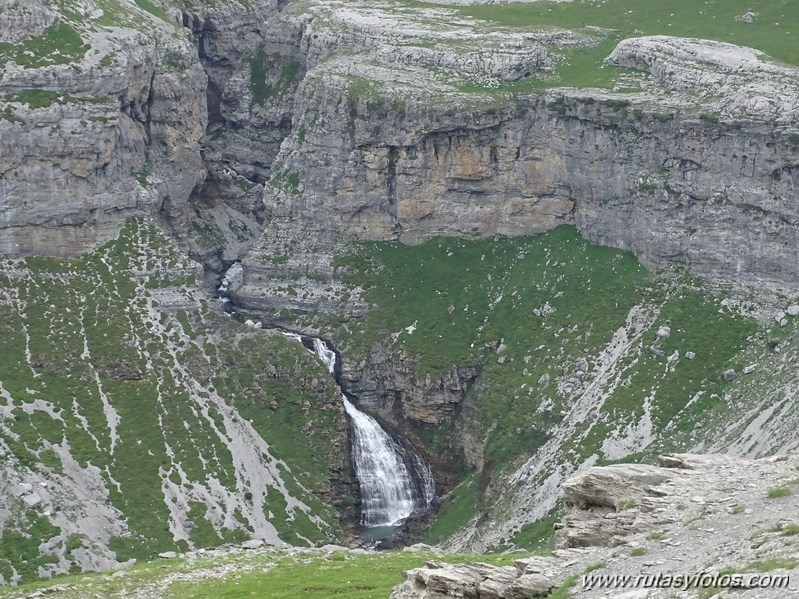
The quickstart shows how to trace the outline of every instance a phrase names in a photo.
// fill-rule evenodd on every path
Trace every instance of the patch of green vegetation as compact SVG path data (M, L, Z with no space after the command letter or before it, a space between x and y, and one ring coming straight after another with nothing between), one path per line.
M195 547L201 548L212 547L220 544L222 540L220 535L206 517L206 513L207 507L204 503L193 501L189 503L189 510L187 516L192 524L190 535L192 543Z
M80 98L54 91L41 89L29 89L11 93L4 94L4 98L6 102L14 102L26 104L32 109L45 108L55 104L107 104L111 102L111 99L105 96L101 96L85 98Z
M799 566L799 559L791 558L772 558L772 559L756 561L748 564L743 568L743 571L748 571L755 570L759 572L770 572L781 569L790 570Z
M79 534L73 534L69 536L65 545L65 551L68 556L75 550L84 547L84 537Z
M165 22L172 24L174 22L161 7L148 0L135 0L135 4L142 9Z
M268 518L292 542L335 540L340 538L339 514L315 494L330 498L332 477L347 466L346 450L330 452L334 439L344 443L340 411L319 409L321 398L307 376L328 380L311 354L282 337L251 330L215 312L178 311L158 313L151 290L171 284L190 306L194 290L174 287L193 284L195 267L150 223L132 219L116 239L96 251L71 260L31 257L13 267L22 277L0 271L0 293L9 300L7 317L0 321L0 382L13 400L2 439L19 463L42 472L64 470L52 444L66 446L79 466L96 468L106 476L109 500L126 521L131 534L111 540L110 547L120 559L151 559L157 552L189 548L185 541L175 542L169 527L170 515L163 488L165 478L188 493L191 543L203 547L243 538L245 528L255 521L248 511L234 505L221 510L236 509L241 527L225 528L208 518L205 497L218 497L222 489L236 497L240 482L229 444L245 411L252 427L269 440L269 454L255 451L254 457L266 465L276 459L285 489L312 509L314 520L297 508L276 510ZM34 577L37 563L58 559L39 554L39 545L53 534L43 523L24 520L6 530L0 564ZM271 487L265 490L273 504L286 503L281 491ZM63 550L71 554L80 538L70 536ZM259 409L270 401L282 402L275 411ZM331 380L330 399L337 406L339 397ZM251 495L249 510L265 510ZM209 502L215 511L220 508L215 499ZM206 342L213 330L214 343Z
M603 569L607 567L607 563L605 562L597 562L599 563L592 564L587 567L586 566L585 573L589 573Z
M150 166L146 164L136 172L135 177L139 184L146 189L150 184L149 178L151 174Z
M630 555L633 557L640 557L646 555L648 552L646 548L644 547L636 547L631 550Z
M696 514L688 517L683 520L683 524L687 526L704 519L704 516L701 514Z
M33 109L48 107L54 103L59 102L62 95L54 91L39 89L34 90L24 90L13 94L7 93L4 98L6 102L17 102L26 104Z
M463 527L473 516L478 510L482 502L477 489L477 474L473 473L452 490L440 510L428 534L428 542L437 543L453 534Z
M560 27L597 35L596 30L584 28L591 26L612 30L611 38L620 39L641 35L664 35L713 39L756 48L778 60L790 64L799 65L799 14L792 10L791 0L726 0L722 3L697 3L692 0L674 0L668 3L653 3L646 0L608 0L601 3L587 1L477 4L457 8L461 14L512 28L537 28ZM602 70L602 62L609 52L597 52L590 64L594 70ZM735 18L751 10L758 13L758 17L752 24L740 21Z
M60 577L56 580L24 584L20 587L0 587L0 598L26 596L40 589L47 595L51 586L62 585L59 595L67 599L82 599L91 595L111 599L129 597L132 591L164 587L166 597L217 597L221 598L268 597L272 599L297 599L302 598L383 599L390 594L394 586L404 580L404 571L424 566L426 562L463 563L478 561L497 566L507 566L527 554L467 554L397 551L360 554L344 551L291 553L273 552L239 552L210 557L180 558L137 564L127 569L124 577L109 576L105 573L90 573ZM225 567L230 572L222 578L202 578L204 572ZM176 573L181 582L168 581Z
M22 67L29 68L38 68L51 65L70 64L78 61L84 57L90 46L84 43L79 33L69 24L63 21L60 21L49 27L40 35L15 45L0 42L0 62L12 61Z
M174 70L179 71L185 71L187 67L185 63L181 59L170 58L164 61L164 65Z
M355 254L338 258L336 265L345 269L344 280L366 289L366 300L378 308L342 333L342 347L349 354L360 356L373 344L398 334L395 348L418 358L418 375L441 376L457 365L467 365L496 360L499 341L504 338L507 356L522 359L519 353L541 331L563 323L567 315L578 321L576 296L569 297L569 289L590 287L591 294L601 304L609 303L608 324L614 331L625 312L616 300L643 278L644 272L635 262L617 251L587 245L572 227L564 226L537 237L475 241L438 238L413 247L397 243L363 243ZM551 300L556 292L561 292L556 312L546 320L534 315L532 311ZM589 278L613 277L619 294L590 284ZM508 381L508 368L485 364ZM562 267L539 268L547 262L569 261Z
M269 181L269 185L286 193L297 195L300 193L300 177L298 172L290 170L284 170L273 175Z
M554 508L544 517L533 523L524 525L519 532L514 535L511 540L514 546L533 551L550 550L555 548L554 537L555 530L554 525L561 520L564 513L564 507L560 504Z
M301 65L299 61L293 58L288 58L276 53L267 55L262 44L249 59L250 71L250 89L252 97L252 103L263 107L268 101L282 97L299 80Z
M799 534L799 523L793 522L785 525L782 530L782 536L793 536Z
M565 580L561 585L551 591L549 595L547 595L547 599L569 599L572 595L571 589L576 586L579 579L578 575L572 575Z
M110 52L103 57L99 62L100 66L107 67L114 63L116 59L116 52Z
M19 576L22 582L29 582L37 579L39 575L38 569L58 562L57 556L49 553L40 553L39 544L60 534L60 529L52 525L47 518L30 511L19 516L14 522L5 525L0 536L0 570L5 571L12 566Z
M24 124L26 122L21 117L17 116L14 110L10 105L6 105L0 112L0 120L4 120L9 122L16 123Z
M355 98L375 98L379 97L379 87L376 81L360 77L349 75L350 83L348 90L350 97Z
M771 499L775 498L779 498L786 497L791 495L791 491L790 487L784 486L776 486L768 489L767 493L767 497Z
M257 184L241 176L239 176L234 179L234 184L241 190L246 192L257 186Z
M395 585L403 581L403 571L423 566L430 559L441 562L460 563L475 560L495 565L508 565L520 555L484 555L434 554L427 552L391 552L356 555L345 552L334 552L327 555L308 557L301 554L277 559L274 567L265 571L257 571L235 575L235 585L232 578L172 584L167 597L184 597L229 599L263 594L266 588L270 599L296 599L300 598L383 599L389 595Z

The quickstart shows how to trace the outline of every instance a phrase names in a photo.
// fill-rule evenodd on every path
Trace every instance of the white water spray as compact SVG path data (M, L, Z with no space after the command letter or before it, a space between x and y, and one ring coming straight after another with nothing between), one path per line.
M425 462L417 456L408 454L379 424L374 418L358 410L342 393L344 407L351 420L353 429L352 448L356 474L360 484L362 507L361 525L369 528L398 525L414 512L429 505L435 495L435 486L431 471ZM325 365L330 373L335 375L336 353L321 339L313 338L314 352Z

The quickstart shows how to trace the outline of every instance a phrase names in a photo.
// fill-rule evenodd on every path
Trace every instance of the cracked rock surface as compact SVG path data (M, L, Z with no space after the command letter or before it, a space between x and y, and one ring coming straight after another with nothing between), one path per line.
M683 588L647 588L645 582L635 582L640 576L662 581L665 576L740 574L746 582L750 575L790 576L790 584L776 588L749 588L745 591L716 588L719 597L783 598L795 595L799 581L799 537L796 532L799 515L799 490L797 472L799 457L793 455L754 460L714 454L670 454L659 457L657 465L623 464L590 468L563 483L567 512L556 528L558 548L551 555L517 560L514 567L501 568L477 564L449 565L434 563L406 573L406 582L396 587L391 599L428 599L449 597L500 598L546 596L549 590L563 584L569 576L574 576L573 597L632 599L698 597L700 587ZM612 584L612 576L625 584Z

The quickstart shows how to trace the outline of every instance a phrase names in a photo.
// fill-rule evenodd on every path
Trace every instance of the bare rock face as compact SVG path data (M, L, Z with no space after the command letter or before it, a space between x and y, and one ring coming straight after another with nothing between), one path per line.
M633 501L648 489L665 481L668 477L661 470L654 466L630 464L594 467L570 479L563 484L563 488L569 499L574 505L606 507L617 509L626 501Z
M738 282L791 286L799 282L799 267L786 257L796 249L799 147L796 143L797 69L766 62L757 51L719 43L659 36L624 40L608 60L640 71L645 91L630 94L568 89L514 96L490 95L491 84L551 69L550 49L592 41L560 32L532 37L525 51L511 33L486 32L468 18L440 24L436 37L427 30L433 14L389 14L380 9L313 5L300 15L285 10L270 26L293 32L290 40L284 35L272 61L275 74L283 73L287 60L297 60L301 81L267 103L285 126L287 100L292 108L290 131L276 155L266 153L272 178L264 188L265 212L278 239L293 238L300 245L310 223L322 223L347 239L419 242L434 236L531 235L568 222L592 242L632 250L647 267L683 264L699 273ZM479 57L455 51L452 38L486 45ZM271 252L266 238L245 262L245 271ZM479 81L487 91L468 91Z
M665 36L651 36L623 40L608 58L608 62L649 72L657 83L673 90L699 92L723 114L735 118L750 118L761 122L773 117L775 124L790 125L799 114L797 69L774 64L760 51L727 43L708 40L677 38Z
M0 43L18 43L42 34L46 28L54 24L57 18L57 13L40 2L36 1L10 0L1 0L0 5Z
M376 345L361 363L353 363L344 358L342 365L343 382L349 392L358 397L360 401L382 416L384 421L393 422L399 417L403 422L431 426L437 425L463 401L468 386L478 376L478 368L455 367L440 377L422 376L417 375L415 361L406 356L396 357L382 345ZM392 399L398 396L402 397L397 414Z
M406 580L395 588L391 599L434 599L446 597L495 598L546 596L555 586L570 585L569 596L583 599L607 597L656 599L679 596L698 597L701 589L721 590L725 585L714 583L727 571L739 576L738 588L749 597L772 599L793 596L796 592L795 576L799 570L794 535L798 496L790 490L799 459L793 455L751 460L724 455L672 454L659 457L657 465L623 464L591 468L563 482L567 513L556 527L558 548L549 556L517 559L513 568L478 564L444 565L434 562L405 573ZM758 586L758 575L765 571L780 582L772 586ZM683 584L663 582L666 577L683 576Z
M86 6L87 18L72 20L31 4L19 5L10 2L8 10L0 10L1 19L14 19L12 31L26 33L13 39L0 72L0 92L5 100L0 118L0 253L73 256L113 237L128 216L156 213L165 205L173 211L183 206L206 174L198 150L206 126L205 77L189 37L177 22L166 22L132 6L127 19L118 14L119 25L144 20L146 33L123 27L111 29L93 26L94 19L103 19L103 8ZM65 38L58 52L40 49ZM33 20L25 30L22 16Z
M530 566L527 560L518 560L513 567L497 567L479 563L454 565L435 562L428 562L425 567L406 572L406 582L397 586L392 594L390 599L442 599L454 597L466 597L478 599L532 599L538 597L546 597L556 585L553 578L537 571L526 573ZM547 561L553 564L557 562L557 557ZM541 561L533 558L534 562Z

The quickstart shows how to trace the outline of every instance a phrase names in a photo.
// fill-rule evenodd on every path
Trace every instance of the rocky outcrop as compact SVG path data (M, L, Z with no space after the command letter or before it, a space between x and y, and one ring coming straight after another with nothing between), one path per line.
M40 2L35 1L29 2L23 2L19 0L1 0L0 5L0 43L18 43L42 34L46 28L54 24L57 18L57 13Z
M453 412L463 400L467 389L479 374L477 368L467 367L454 367L441 377L417 374L415 361L407 356L395 356L382 345L376 345L358 364L342 359L342 383L360 402L381 415L384 420L397 423L428 426L438 426L445 417ZM401 397L401 402L395 405L395 397Z
M561 523L556 525L559 548L549 556L516 560L513 568L489 566L483 564L449 565L434 563L406 572L406 581L396 587L391 599L429 599L448 597L498 598L545 596L555 586L571 587L571 597L623 597L652 599L673 596L678 587L687 598L697 596L701 589L724 588L722 574L740 576L738 588L747 588L747 596L774 599L795 593L795 583L787 582L799 569L792 538L798 497L790 490L799 458L790 455L753 461L724 455L673 454L659 457L657 465L623 464L591 468L563 483L567 511ZM757 573L767 571L782 582L770 588L758 588ZM666 576L693 577L694 582L679 584L661 583ZM528 594L517 594L520 587Z
M39 15L42 26L33 28L34 37L7 48L0 76L0 90L5 100L0 122L0 253L72 256L114 236L129 216L179 209L206 175L198 151L206 125L205 89L206 80L191 43L179 27L132 6L116 17L120 24L142 20L147 34L130 27L94 27L92 19L78 20L60 15L53 21L49 10L36 12L35 4L9 14ZM92 18L103 20L104 10L97 6Z
M709 40L672 38L665 36L651 36L623 40L607 59L610 63L647 72L657 84L678 92L698 93L708 105L730 119L744 118L762 122L772 119L777 126L795 126L799 108L797 93L796 70L771 62L765 54L755 49Z
M568 556L570 552L561 552L557 557L550 559L533 558L517 560L513 566L499 567L476 563L457 565L430 562L424 567L407 572L405 583L397 587L391 595L391 599L442 599L454 597L473 597L477 599L499 598L508 599L532 599L538 597L546 597L556 585L552 577L541 572L551 570L557 561Z

